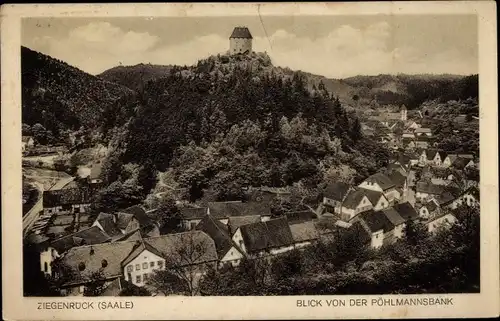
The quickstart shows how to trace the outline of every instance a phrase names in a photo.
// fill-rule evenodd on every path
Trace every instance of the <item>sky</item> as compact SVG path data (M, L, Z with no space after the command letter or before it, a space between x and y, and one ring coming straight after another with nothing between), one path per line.
M478 34L477 19L475 15L361 15L357 16L299 16L187 17L68 18L24 18L22 24L22 45L64 61L82 70L95 75L115 66L145 63L164 65L191 65L208 56L226 52L229 47L229 36L235 26L248 26L253 36L253 51L268 53L274 65L313 73L331 78L343 78L358 75L399 74L469 74L478 73Z

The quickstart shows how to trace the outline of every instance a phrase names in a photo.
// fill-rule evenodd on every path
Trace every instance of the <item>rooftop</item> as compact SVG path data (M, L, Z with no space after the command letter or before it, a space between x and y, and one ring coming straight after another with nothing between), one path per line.
M253 39L253 38L248 28L246 27L235 27L230 37L230 39L233 38L238 38Z

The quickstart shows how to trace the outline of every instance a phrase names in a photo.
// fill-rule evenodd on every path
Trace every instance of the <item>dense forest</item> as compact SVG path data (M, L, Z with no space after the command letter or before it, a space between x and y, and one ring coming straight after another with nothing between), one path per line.
M462 100L478 97L479 83L478 75L463 76L449 75L402 75L359 76L343 79L343 82L355 87L358 91L357 95L361 98L376 100L379 105L400 105L404 104L410 109L419 108L424 101L432 100L436 100L440 103L444 103L450 100Z
M122 85L135 91L139 91L143 89L144 84L150 80L164 77L168 75L173 66L168 65L166 66L161 65L143 64L133 65L135 66L118 66L107 70L96 76L102 79Z
M134 92L126 87L100 79L84 72L61 61L42 54L25 47L21 47L22 89L22 123L31 126L39 124L56 138L60 137L62 132L69 130L76 130L81 127L96 128L100 125L103 119L116 125L115 121L121 116L115 114L119 111L125 111L123 100L127 100L134 96Z
M450 100L461 100L478 97L478 75L463 76L453 75L408 75L404 74L394 75L358 76L341 79L335 79L300 71L296 71L286 68L271 66L269 57L269 63L260 66L261 70L267 69L284 78L293 76L293 74L300 74L306 82L309 90L320 85L338 97L342 103L346 103L355 106L359 106L358 100L362 100L366 103L373 102L380 106L389 105L399 105L404 104L411 109L419 108L422 103L429 100L435 100L440 103L444 103ZM145 82L167 76L172 66L140 64L135 66L123 66L112 68L99 75L103 79L121 84L135 90L141 89ZM225 56L221 59L230 59Z
M119 181L124 164L132 163L162 171L171 170L178 185L188 191L186 197L193 201L202 197L207 190L211 190L215 199L241 199L241 187L254 186L289 186L299 182L307 188L316 188L330 174L342 180L360 180L388 163L389 151L379 143L362 136L360 122L354 113L347 112L337 98L321 85L310 91L302 74L298 73L285 77L269 68L267 56L260 55L251 57L211 57L192 67L174 67L166 77L147 82L139 95L140 107L129 123L127 130L120 132L115 148L105 167L108 183ZM127 175L121 183L128 180Z

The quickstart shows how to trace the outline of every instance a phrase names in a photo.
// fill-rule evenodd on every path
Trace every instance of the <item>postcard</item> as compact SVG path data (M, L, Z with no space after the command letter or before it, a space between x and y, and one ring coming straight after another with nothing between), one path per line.
M1 7L2 189L3 316L9 320L313 319L494 317L499 315L498 117L495 2L486 1L435 2L143 4L5 5Z

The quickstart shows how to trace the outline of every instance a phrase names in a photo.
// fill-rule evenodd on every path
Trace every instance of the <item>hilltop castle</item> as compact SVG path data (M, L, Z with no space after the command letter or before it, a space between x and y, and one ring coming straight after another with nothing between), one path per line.
M248 28L246 27L235 27L229 39L230 40L229 53L230 55L239 54L248 54L252 52L252 40L253 38Z

